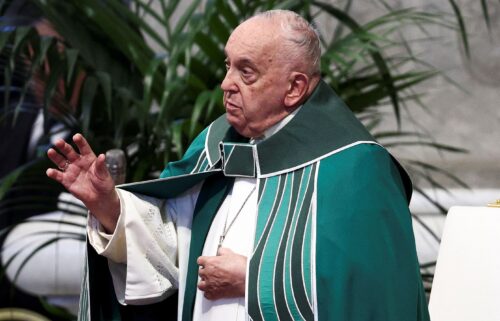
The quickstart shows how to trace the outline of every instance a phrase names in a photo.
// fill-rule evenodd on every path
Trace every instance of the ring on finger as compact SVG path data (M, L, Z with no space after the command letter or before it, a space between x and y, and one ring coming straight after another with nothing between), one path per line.
M70 163L68 160L65 160L65 162L63 166L61 167L60 165L59 168L62 172L66 172L65 171L68 167Z

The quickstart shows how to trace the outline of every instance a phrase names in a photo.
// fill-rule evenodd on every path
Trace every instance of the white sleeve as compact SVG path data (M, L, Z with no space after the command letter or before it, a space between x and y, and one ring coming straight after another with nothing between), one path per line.
M89 237L89 241L99 254L108 258L108 263L118 301L123 304L133 304L138 305L158 302L167 297L178 288L179 273L178 266L178 238L176 226L180 213L183 218L179 221L185 221L187 215L189 223L192 219L192 214L199 190L198 186L189 191L189 197L185 196L166 201L117 189L120 198L121 212L114 233L110 235L105 233L96 219L90 214L87 228Z

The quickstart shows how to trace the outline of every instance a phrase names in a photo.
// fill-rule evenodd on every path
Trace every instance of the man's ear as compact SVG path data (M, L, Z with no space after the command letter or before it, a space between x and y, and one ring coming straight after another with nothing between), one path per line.
M289 108L298 106L306 97L305 97L308 91L309 83L309 78L306 74L298 72L292 72L290 76L289 87L286 93L284 100L284 105Z

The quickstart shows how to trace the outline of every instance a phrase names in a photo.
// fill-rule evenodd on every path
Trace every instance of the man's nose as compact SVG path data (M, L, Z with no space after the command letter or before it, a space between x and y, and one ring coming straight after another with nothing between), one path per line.
M225 92L232 92L237 91L237 87L235 81L233 80L234 74L230 68L229 70L227 70L225 77L222 82L221 85L221 89Z

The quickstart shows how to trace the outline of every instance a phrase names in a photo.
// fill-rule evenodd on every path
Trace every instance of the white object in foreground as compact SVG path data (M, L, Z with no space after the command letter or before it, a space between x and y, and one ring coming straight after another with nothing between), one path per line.
M436 321L466 321L474 320L489 321L500 321L500 208L478 207L452 207L448 213L442 237L429 305L431 320Z

